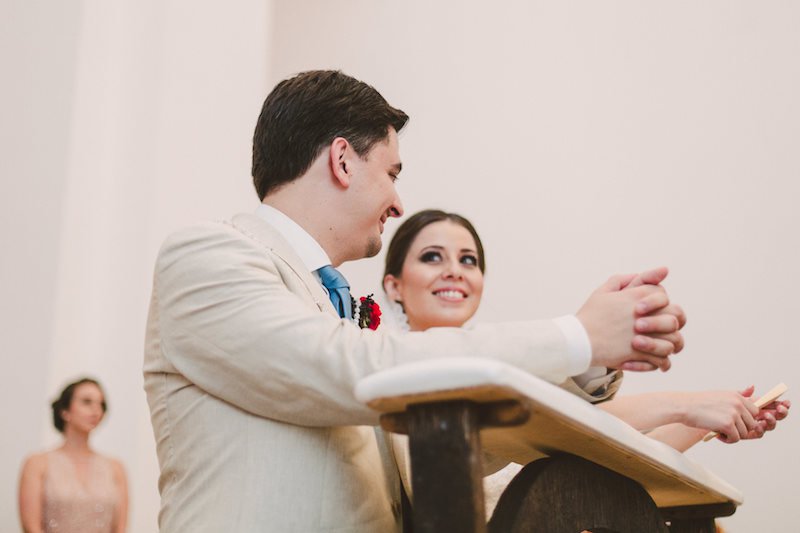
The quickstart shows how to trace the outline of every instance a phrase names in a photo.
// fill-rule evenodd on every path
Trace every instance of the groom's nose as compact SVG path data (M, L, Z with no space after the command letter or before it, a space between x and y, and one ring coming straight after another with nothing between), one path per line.
M389 209L389 216L397 218L402 216L404 212L401 199L400 199L399 195L395 194L395 198L392 204Z

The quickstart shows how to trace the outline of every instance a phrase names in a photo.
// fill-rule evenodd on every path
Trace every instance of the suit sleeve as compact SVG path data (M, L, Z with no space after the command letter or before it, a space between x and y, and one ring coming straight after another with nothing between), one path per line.
M601 403L612 399L616 394L621 386L624 375L623 371L619 370L613 370L605 375L593 379L588 382L582 387L577 384L572 378L568 378L562 383L559 386L590 403Z
M154 291L159 343L156 348L174 370L203 390L231 404L259 416L299 425L318 426L376 424L378 415L356 400L352 392L357 382L365 376L393 366L433 357L479 357L501 360L556 384L566 380L566 343L559 329L550 321L530 321L481 326L468 331L457 328L438 328L419 333L399 334L359 329L355 324L320 311L312 301L290 291L283 277L288 270L275 266L283 260L243 237L236 229L220 224L197 227L172 236L161 249L155 272Z

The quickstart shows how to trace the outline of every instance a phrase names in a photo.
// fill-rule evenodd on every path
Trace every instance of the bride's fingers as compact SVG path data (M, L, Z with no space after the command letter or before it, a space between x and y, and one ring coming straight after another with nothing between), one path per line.
M777 420L771 413L767 413L758 420L763 424L765 431L770 431L775 429L777 425Z

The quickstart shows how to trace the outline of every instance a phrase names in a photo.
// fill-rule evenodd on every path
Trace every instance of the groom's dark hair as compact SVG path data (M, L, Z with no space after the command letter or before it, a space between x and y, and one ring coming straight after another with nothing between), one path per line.
M325 147L337 137L344 137L363 159L375 143L387 139L390 126L399 133L409 118L404 112L391 106L374 88L339 71L307 71L280 82L267 97L263 105L254 133L252 174L255 188L260 200L280 186L303 175Z

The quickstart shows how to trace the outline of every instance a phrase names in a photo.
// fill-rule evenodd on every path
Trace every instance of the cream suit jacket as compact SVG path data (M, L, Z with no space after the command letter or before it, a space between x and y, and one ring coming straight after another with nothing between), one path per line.
M500 359L557 384L565 380L567 364L566 341L552 321L531 321L482 326L471 330L440 328L421 333L395 334L364 330L336 315L324 290L275 229L253 214L241 214L227 221L197 225L168 237L157 258L146 336L144 380L159 457L161 505L159 524L162 532L385 532L398 530L397 469L387 467L389 454L375 433L378 415L356 401L352 389L361 378L388 367L431 357L467 356Z

